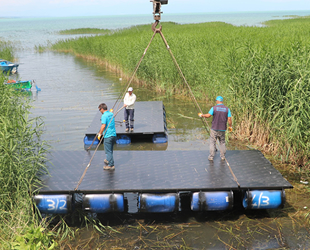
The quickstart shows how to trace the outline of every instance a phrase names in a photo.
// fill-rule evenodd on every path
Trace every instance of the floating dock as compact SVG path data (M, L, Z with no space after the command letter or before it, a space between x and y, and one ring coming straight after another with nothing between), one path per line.
M162 101L148 101L144 102L136 102L135 105L134 128L134 132L125 132L126 127L123 121L124 117L124 112L122 109L115 118L115 124L117 136L117 144L129 144L135 140L147 142L162 143L167 143L167 130L165 109ZM101 126L101 112L97 111L97 112L92 122L87 130L85 134L84 141L84 145L87 146L91 145L96 135L99 131ZM108 109L112 108L114 104L107 103ZM93 145L97 145L99 141L96 139ZM121 106L117 107L121 109Z
M226 162L221 160L218 153L212 162L208 160L209 151L114 151L115 170L103 170L105 154L102 150L97 152L80 185L76 188L80 179L94 152L90 151L56 151L52 152L48 166L50 176L42 176L44 185L35 199L38 207L42 213L69 213L74 208L75 194L83 195L83 210L99 213L112 212L172 212L181 211L185 207L184 202L190 200L190 211L203 211L224 210L232 208L237 203L242 203L246 209L258 209L277 208L283 206L285 202L285 189L292 187L263 155L260 151L252 150L235 150L226 152L226 157L237 180L235 180ZM237 194L243 193L241 198Z

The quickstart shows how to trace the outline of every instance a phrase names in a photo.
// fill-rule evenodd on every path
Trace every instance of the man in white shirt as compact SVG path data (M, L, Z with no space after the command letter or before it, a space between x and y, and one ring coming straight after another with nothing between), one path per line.
M129 87L127 92L124 98L124 108L125 106L124 113L124 118L126 126L126 132L129 132L129 128L130 128L130 132L133 132L134 128L134 104L136 100L136 96L133 92L133 88L131 87ZM129 118L130 120L130 125L129 122Z

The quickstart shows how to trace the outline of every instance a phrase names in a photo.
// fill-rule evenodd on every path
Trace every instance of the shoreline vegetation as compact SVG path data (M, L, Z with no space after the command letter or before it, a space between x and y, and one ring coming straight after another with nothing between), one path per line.
M40 173L48 173L45 166L46 158L46 153L49 147L45 142L40 139L43 131L43 123L41 118L29 118L31 106L29 98L25 97L23 92L18 92L4 85L7 80L6 76L0 72L0 98L1 102L0 123L0 191L1 198L0 207L0 249L51 249L58 244L53 240L57 238L57 233L46 230L48 223L41 219L34 206L32 198L39 187L41 183L39 177ZM14 48L11 43L0 41L0 57L9 60L14 60Z
M168 43L196 97L210 102L218 95L224 96L225 103L231 108L234 115L234 138L241 140L249 141L263 151L272 155L283 163L290 163L298 170L300 166L309 170L310 166L310 127L309 123L310 105L308 101L310 95L309 70L310 49L309 40L310 17L300 17L292 19L268 21L264 23L265 27L235 26L221 22L216 22L182 25L170 22L162 24L164 34ZM141 57L153 33L150 25L141 25L116 31L104 36L84 37L59 41L50 47L54 51L70 53L101 65L111 71L117 72L124 79L129 79L137 63ZM136 83L145 85L150 88L170 94L188 95L188 91L182 81L169 54L166 50L161 37L157 33L141 64L135 78Z
M9 42L6 41L2 41L0 38L0 59L4 59L9 61L13 61L14 59L13 49L13 45ZM1 73L0 71L0 75L1 77Z
M108 29L90 28L79 28L77 29L62 30L57 33L59 34L62 35L67 35L84 34L110 34L112 31Z
M45 155L47 151L48 147L40 138L42 131L42 122L40 118L29 119L30 109L30 103L28 98L23 96L23 92L17 92L3 84L7 79L1 72L0 77L0 98L1 102L0 125L0 192L1 196L0 209L0 249L35 249L32 247L40 243L47 248L56 244L53 239L44 232L45 227L34 207L32 196L36 192L40 185L39 174L48 172L44 164L46 160ZM4 55L0 51L0 56Z

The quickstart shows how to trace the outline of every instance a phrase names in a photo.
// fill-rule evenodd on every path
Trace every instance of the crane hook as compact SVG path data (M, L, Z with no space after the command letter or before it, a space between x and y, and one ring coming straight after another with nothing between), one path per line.
M157 33L161 32L162 28L161 24L159 28L156 28L156 27L159 23L159 22L157 19L152 25L152 29L154 33L156 30L156 34Z

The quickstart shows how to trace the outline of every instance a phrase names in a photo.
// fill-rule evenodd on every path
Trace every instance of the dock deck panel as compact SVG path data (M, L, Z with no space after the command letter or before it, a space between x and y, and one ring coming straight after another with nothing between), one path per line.
M218 153L215 157L213 162L209 162L208 157L209 151L115 151L114 154L115 165L116 169L112 171L103 170L105 155L104 151L97 151L95 156L83 180L78 189L78 192L86 193L137 192L163 192L198 191L237 190L238 186L234 179L225 161L221 161ZM226 156L231 167L238 180L241 189L273 189L292 188L291 184L287 181L281 175L263 155L260 151L252 150L241 151L227 151ZM51 156L51 162L49 165L50 176L44 176L45 187L41 189L40 193L69 193L73 192L79 181L94 152L92 151L55 151Z
M242 189L260 189L285 188L292 188L291 184L285 180L279 171L275 169L268 159L267 160L260 151L256 150L245 150L243 151L227 151L226 155L229 163L234 173L237 177L239 184Z
M163 113L163 105L162 101L147 101L143 102L135 102L134 127L134 132L129 133L125 132L126 127L123 121L124 117L124 110L122 110L117 114L115 118L116 132L118 135L125 134L133 135L136 134L146 134L165 133L165 127ZM84 135L95 135L99 132L101 125L101 114L98 110L92 122ZM112 108L114 104L108 104L107 102L108 109Z

